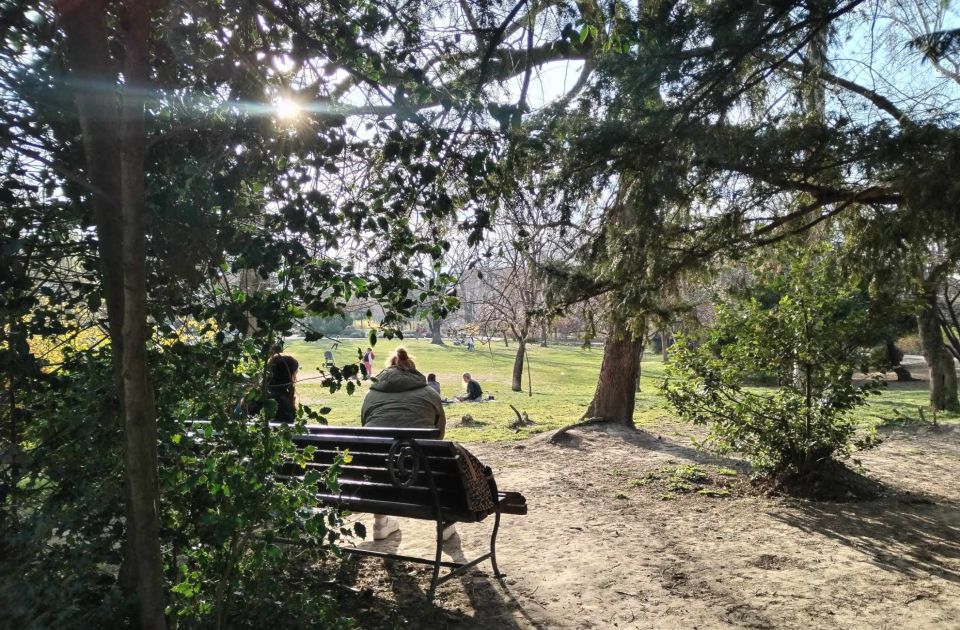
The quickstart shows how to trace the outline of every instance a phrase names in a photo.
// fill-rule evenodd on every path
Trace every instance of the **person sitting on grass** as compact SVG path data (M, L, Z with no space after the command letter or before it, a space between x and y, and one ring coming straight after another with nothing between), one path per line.
M417 370L414 360L403 347L398 347L386 361L387 367L377 375L375 381L363 400L361 412L361 425L369 427L407 428L439 428L441 439L444 435L446 418L439 394L428 385L424 375ZM398 518L374 513L373 539L382 540L400 529ZM443 530L443 540L449 539L456 531L453 524Z
M439 396L441 393L440 386L436 379L436 375L433 373L429 373L427 376L427 385L431 388L435 390Z
M483 394L482 389L478 382L472 379L471 374L465 371L462 376L463 380L466 385L466 395L457 398L463 402L478 402L482 400Z

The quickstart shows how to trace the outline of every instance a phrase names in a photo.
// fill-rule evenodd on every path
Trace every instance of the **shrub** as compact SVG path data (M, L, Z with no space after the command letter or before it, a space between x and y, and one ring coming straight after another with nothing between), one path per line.
M829 462L837 454L848 453L857 427L849 412L859 406L880 386L875 378L856 385L852 378L855 369L867 370L866 355L857 344L863 332L871 327L870 305L856 285L831 258L826 250L796 256L776 277L756 286L753 297L720 304L715 326L697 347L680 338L674 349L662 390L682 419L711 427L706 443L722 453L733 450L744 453L758 470L772 474L787 473L801 476ZM746 386L747 380L758 372L773 375L776 387L760 389Z

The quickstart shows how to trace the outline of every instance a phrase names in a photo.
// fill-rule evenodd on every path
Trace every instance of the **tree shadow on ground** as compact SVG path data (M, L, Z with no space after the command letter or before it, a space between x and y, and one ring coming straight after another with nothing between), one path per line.
M804 532L826 536L862 553L875 565L886 570L914 577L921 577L928 574L960 584L960 509L956 504L945 502L935 504L925 499L897 497L861 503L806 503L772 516Z
M656 452L703 465L723 466L744 472L749 471L749 464L743 460L715 455L697 449L680 443L640 428L634 429L614 423L608 423L583 429L575 428L565 434L554 444L559 447L585 450L585 440L576 433L582 431L601 431L612 437L620 438L625 442L637 447Z
M476 614L470 622L481 628L497 628L520 629L514 617L513 611L518 612L530 626L537 628L544 627L527 612L509 591L505 582L494 578L488 572L473 570L458 578ZM464 563L469 561L462 551L460 535L456 534L443 545L444 552L456 562ZM490 606L491 602L496 602L496 606Z
M463 592L458 594L457 579L439 586L437 590L437 599L441 605L428 601L426 597L432 571L431 567L398 561L350 556L344 559L336 578L338 583L355 590L338 593L342 612L357 619L361 627L374 629L407 627L440 628L503 628L507 630L516 630L520 628L514 617L514 610L528 620L533 627L540 627L508 592L504 597L505 585L501 582L498 588L493 577L486 573L475 570L458 577ZM397 553L402 539L402 532L380 541L364 541L358 548ZM443 545L444 554L458 562L468 561L461 548L459 534ZM393 596L380 595L386 586ZM444 604L457 606L454 611ZM468 601L460 601L464 595ZM441 575L450 570L443 569Z

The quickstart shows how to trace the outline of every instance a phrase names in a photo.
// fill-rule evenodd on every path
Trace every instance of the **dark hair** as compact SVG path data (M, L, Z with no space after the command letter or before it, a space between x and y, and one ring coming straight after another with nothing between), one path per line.
M271 358L268 364L269 368L268 389L271 394L285 394L291 397L295 396L295 390L296 374L299 368L299 362L292 356L278 353Z
M427 376L427 380L430 381L435 381L436 379L436 375L433 373L429 373Z
M297 405L295 388L297 372L299 368L299 363L293 356L277 353L269 360L266 387L268 397L276 401L277 405L275 420L281 422L293 422L296 418ZM258 413L262 406L262 402L250 407L253 413Z
M297 417L297 372L300 368L300 362L288 354L282 354L278 352L271 357L267 364L267 397L277 401L277 413L273 419L279 422L293 422ZM258 414L263 407L263 400L257 400L243 407L248 414Z
M405 370L415 370L416 368L413 357L402 347L397 347L387 360L387 367L396 367Z

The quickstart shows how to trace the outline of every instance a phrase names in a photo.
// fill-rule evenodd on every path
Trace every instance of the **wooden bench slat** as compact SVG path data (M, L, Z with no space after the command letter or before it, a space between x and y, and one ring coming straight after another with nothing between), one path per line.
M358 435L387 437L391 439L399 437L409 437L419 440L440 440L440 430L436 428L410 428L402 429L383 427L331 426L333 425L306 425L305 429L307 434L316 435L334 434L339 435ZM271 423L272 427L283 426L278 423Z
M385 461L388 455L389 449L379 451L367 448L361 449L345 449L323 448L315 448L314 457L318 456L331 458L340 456L347 452L353 457L373 457L380 458ZM457 458L455 454L448 454L426 453L426 455L432 464L435 461L442 462L453 461Z
M433 505L428 506L423 504L394 501L384 501L327 493L317 495L318 500L327 504L356 512L381 514L401 517L431 520L435 518ZM460 522L476 522L476 517L470 513L465 511L447 508L442 508L441 512L445 520Z
M368 495L376 498L382 495L386 497L395 496L402 502L407 497L423 495L420 500L427 501L433 506L430 488L426 486L414 485L399 488L388 482L384 483L339 477L338 484L342 494L354 496ZM458 486L436 487L442 506L458 506L463 504L462 488ZM299 478L299 476L290 476L278 475L278 479L288 479Z
M367 479L390 484L389 472L385 466L372 466L348 464L340 466L340 478L357 479ZM308 462L305 469L293 463L285 464L281 469L281 473L292 476L301 476L309 470L315 470L323 475L332 465L324 463ZM448 484L453 485L459 483L458 477L453 473L445 471L431 471L438 487L443 487ZM428 485L427 472L420 470L415 483L421 485Z
M322 445L328 443L336 444L342 448L350 448L354 446L365 446L374 447L379 446L387 451L391 447L395 440L389 437L380 435L376 436L325 433L321 434L297 435L292 437L292 441L298 445ZM429 455L448 453L453 454L453 443L448 441L427 439L417 441L422 450Z
M349 465L362 466L381 469L385 471L387 466L387 454L382 454L350 451L351 461ZM458 463L455 457L428 457L431 470L434 474L448 474L459 475ZM338 459L343 453L332 451L316 452L308 464L320 467L327 467Z

